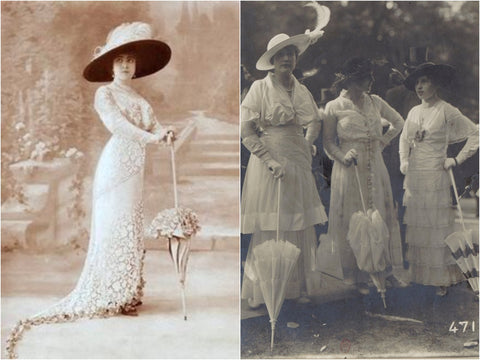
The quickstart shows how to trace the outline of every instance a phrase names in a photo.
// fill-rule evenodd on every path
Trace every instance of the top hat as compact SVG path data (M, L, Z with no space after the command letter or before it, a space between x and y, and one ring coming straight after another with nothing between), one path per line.
M443 64L435 64L432 62L426 62L416 67L414 71L405 79L404 84L406 88L412 91L415 91L415 85L418 78L425 75L432 78L438 82L438 84L444 87L449 85L453 80L455 75L455 71L453 67L449 65Z
M136 60L136 66L135 77L138 78L152 74L163 68L169 61L171 57L171 49L167 44L161 41L153 39L152 30L149 24L137 22L125 23L120 25L111 31L107 37L106 44L95 49L93 59L86 67L83 72L84 78L92 82L106 82L112 80L112 71L114 58L124 53L130 53L134 55Z

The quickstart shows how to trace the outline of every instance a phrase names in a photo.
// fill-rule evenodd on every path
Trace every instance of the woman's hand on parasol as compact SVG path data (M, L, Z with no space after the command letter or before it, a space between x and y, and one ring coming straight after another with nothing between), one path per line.
M449 170L451 168L455 167L457 164L457 160L456 162L455 158L446 158L443 166L445 170Z
M357 159L358 158L358 154L355 149L350 149L345 155L343 159L343 162L347 167L351 165L353 161Z
M272 173L275 179L276 178L282 178L285 174L285 170L283 166L275 160L273 159L269 159L266 163L266 164L268 168Z
M157 133L153 134L152 134L148 142L148 143L155 144L159 144L163 139L162 135L160 134L155 134Z

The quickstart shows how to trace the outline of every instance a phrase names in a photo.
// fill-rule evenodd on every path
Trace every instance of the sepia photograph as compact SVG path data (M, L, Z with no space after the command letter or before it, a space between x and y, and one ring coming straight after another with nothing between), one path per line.
M241 221L241 358L478 358L478 264L478 123L479 111L478 46L478 1L241 1Z
M240 170L239 121L239 37L240 25L239 2L191 1L148 2L140 1L1 1L1 114L2 118L1 233L1 334L2 358L204 358L240 358L239 197Z

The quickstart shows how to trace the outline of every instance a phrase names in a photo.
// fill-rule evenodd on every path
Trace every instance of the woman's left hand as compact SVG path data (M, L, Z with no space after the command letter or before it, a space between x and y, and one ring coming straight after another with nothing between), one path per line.
M311 154L313 157L316 156L317 152L317 147L315 145L311 145Z
M451 168L456 166L457 164L457 163L454 158L446 158L443 166L445 170L449 170Z

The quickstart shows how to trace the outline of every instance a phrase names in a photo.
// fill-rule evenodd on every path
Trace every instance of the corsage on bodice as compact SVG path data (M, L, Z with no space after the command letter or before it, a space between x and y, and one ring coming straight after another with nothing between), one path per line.
M115 83L113 83L107 86L111 89L111 93L118 107L124 116L134 125L145 131L150 131L154 128L155 122L153 111L149 103L131 88L122 86Z

